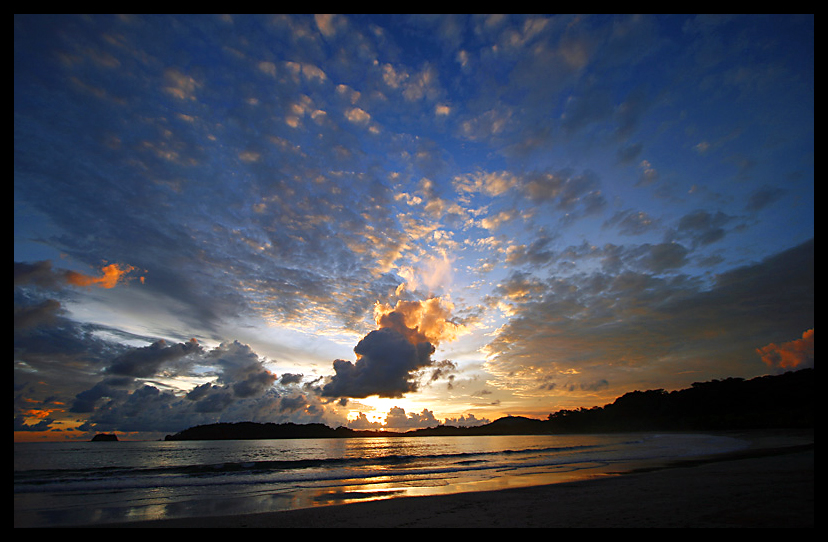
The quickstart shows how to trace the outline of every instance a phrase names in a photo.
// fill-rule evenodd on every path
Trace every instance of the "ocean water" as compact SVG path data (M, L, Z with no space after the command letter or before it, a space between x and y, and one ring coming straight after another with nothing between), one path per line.
M281 510L395 497L497 489L567 481L596 476L604 476L649 463L743 449L748 443L736 438L702 434L641 434L606 435L414 437L327 439L151 442L14 443L14 497L15 527L66 526L168 518L225 515Z

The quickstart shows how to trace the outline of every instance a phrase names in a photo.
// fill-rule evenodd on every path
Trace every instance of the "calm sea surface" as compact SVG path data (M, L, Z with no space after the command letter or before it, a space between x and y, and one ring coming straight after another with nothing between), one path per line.
M14 443L14 495L15 527L80 525L178 517L237 514L298 508L382 498L495 489L566 481L615 472L643 463L731 451L747 447L747 442L733 438L700 434L641 434L614 435L413 437L334 439L142 442Z

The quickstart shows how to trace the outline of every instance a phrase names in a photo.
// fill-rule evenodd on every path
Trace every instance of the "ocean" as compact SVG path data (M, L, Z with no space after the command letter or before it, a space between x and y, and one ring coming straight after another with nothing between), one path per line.
M530 436L461 436L219 441L151 441L14 443L14 527L58 527L170 518L228 515L293 509L385 498L496 489L569 481L594 476L604 476L651 463L738 450L749 446L745 440L719 435L675 433Z

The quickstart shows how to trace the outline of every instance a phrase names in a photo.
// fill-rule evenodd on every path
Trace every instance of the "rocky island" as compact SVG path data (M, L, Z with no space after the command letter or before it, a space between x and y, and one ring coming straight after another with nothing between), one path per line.
M91 442L114 442L118 441L117 435L111 434L99 433L94 436L91 440Z

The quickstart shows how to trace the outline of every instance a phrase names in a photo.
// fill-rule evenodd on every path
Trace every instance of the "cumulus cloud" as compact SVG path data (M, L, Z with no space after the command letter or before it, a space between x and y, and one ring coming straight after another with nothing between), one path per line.
M440 341L454 339L462 326L450 320L452 304L439 298L432 298L424 301L399 301L394 307L378 303L375 307L375 318L378 328L370 332L355 346L356 362L339 359L333 362L334 374L322 389L322 396L362 398L374 395L391 398L399 398L418 389L419 372L433 365L432 355Z
M467 415L462 415L457 418L446 418L444 421L444 425L448 425L458 427L473 427L490 423L491 420L484 418L477 418L472 412Z
M114 402L120 399L126 398L129 394L127 387L131 382L130 379L119 377L102 380L89 389L78 393L70 409L71 412L82 413L95 412L96 404L101 398L109 398L110 402Z
M780 344L772 343L757 349L762 361L771 368L787 370L800 369L806 367L812 367L814 363L814 329L810 329L803 333L802 338Z
M438 297L433 297L423 301L412 301L400 300L393 306L379 303L375 304L374 313L375 320L379 328L392 327L407 335L413 340L419 341L426 340L437 346L440 342L454 340L463 330L463 325L452 320L453 303L449 299Z
M381 430L383 427L383 423L379 421L373 421L369 420L364 412L359 412L356 419L352 420L349 420L348 425L349 428L357 430Z
M301 375L286 373L281 380L264 366L264 360L248 346L237 341L224 343L212 349L205 349L193 341L177 344L168 344L163 340L147 346L131 349L117 357L104 377L90 387L77 393L71 403L70 412L83 414L88 422L81 429L100 431L122 431L175 432L194 425L224 421L292 422L301 423L319 422L335 426L345 424L345 418L326 405L313 386L303 386ZM177 388L164 386L164 373L176 362L177 375L191 378L208 377L209 381L196 385L184 393ZM118 367L124 375L114 375L111 367Z
M386 397L398 398L417 389L417 384L412 378L412 373L431 364L431 356L435 347L426 341L415 344L409 342L405 335L393 328L384 328L371 332L357 344L354 350L357 357L356 363L340 359L334 361L333 366L335 373L330 382L323 387L323 395L331 397L343 396L361 398L375 395Z
M394 407L389 410L384 426L392 430L403 431L428 427L433 427L439 425L439 421L434 416L433 412L427 409L423 409L421 413L413 413L407 414L403 408L398 407Z
M441 421L436 418L432 410L424 408L420 413L413 412L407 413L402 407L394 406L387 413L384 421L377 420L371 421L364 412L359 412L356 418L348 421L347 426L355 430L386 430L402 432L444 425L458 427L473 427L489 423L491 420L484 418L478 418L472 413L455 418L449 417Z
M154 375L163 364L171 362L189 354L199 353L203 350L196 339L192 339L186 343L167 345L166 340L160 340L148 346L132 350L116 358L108 369L109 374L124 375L138 377L148 377Z
M233 394L238 397L249 397L261 394L271 386L277 379L276 375L264 368L262 361L249 345L243 344L238 341L234 341L230 343L223 343L208 353L206 361L214 363L220 370L218 382L232 386Z

